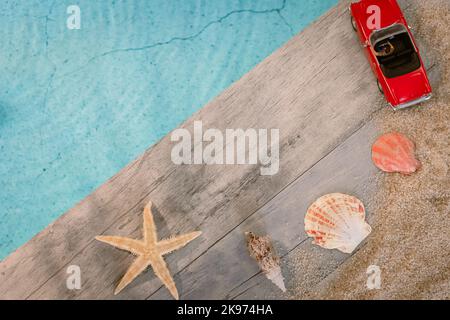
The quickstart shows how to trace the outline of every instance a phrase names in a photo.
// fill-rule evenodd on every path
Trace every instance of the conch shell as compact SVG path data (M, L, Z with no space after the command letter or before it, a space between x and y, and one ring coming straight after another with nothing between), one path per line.
M404 174L409 174L413 173L420 168L421 164L415 157L414 154L415 147L413 142L403 135L397 132L393 132L380 136L375 142L372 147L372 160L377 167L383 171L388 172L398 172Z
M251 232L246 232L247 244L250 255L255 259L266 277L274 283L278 287L284 292L286 291L284 280L281 272L280 263L280 259L276 254L274 250L269 237L267 236L262 237L258 236Z
M337 249L345 253L351 253L371 232L371 227L365 221L365 209L363 203L355 197L349 195L338 193L331 193L323 196L316 200L308 209L304 219L305 227L305 231L307 235L314 238L313 243L327 249Z

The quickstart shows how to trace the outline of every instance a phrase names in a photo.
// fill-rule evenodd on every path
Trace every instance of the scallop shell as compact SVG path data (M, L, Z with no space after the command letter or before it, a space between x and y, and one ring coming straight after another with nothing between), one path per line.
M338 193L331 193L323 196L316 200L308 209L304 221L307 235L314 238L313 243L327 249L337 249L345 253L351 253L371 232L371 227L365 221L365 209L363 203L355 197L349 195Z
M375 142L372 147L372 160L377 167L383 171L388 172L398 172L404 174L410 174L415 172L422 164L415 158L414 153L415 148L413 142L403 135L397 132L393 132L380 136Z

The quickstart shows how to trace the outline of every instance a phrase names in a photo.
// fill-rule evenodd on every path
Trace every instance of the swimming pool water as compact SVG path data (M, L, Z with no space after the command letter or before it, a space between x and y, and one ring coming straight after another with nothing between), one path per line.
M0 0L0 260L20 246L174 128L303 28L338 2L338 0L171 0L101 0L97 1L27 0L18 1ZM77 4L81 11L81 30L67 29L67 6Z

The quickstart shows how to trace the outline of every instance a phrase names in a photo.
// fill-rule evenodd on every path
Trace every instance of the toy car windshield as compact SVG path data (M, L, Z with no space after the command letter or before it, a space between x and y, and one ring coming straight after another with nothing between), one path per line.
M404 75L416 70L421 66L420 59L406 27L402 24L393 24L391 26L372 32L370 39L370 43L381 67L383 74L388 78L392 78Z

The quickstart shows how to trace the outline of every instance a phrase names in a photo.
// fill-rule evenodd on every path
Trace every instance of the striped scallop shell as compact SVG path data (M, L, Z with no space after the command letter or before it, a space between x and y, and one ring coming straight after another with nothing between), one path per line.
M396 132L392 132L379 137L372 146L372 160L377 167L383 171L388 172L398 172L404 174L409 174L413 173L420 168L421 164L415 157L414 154L415 147L413 142L403 135Z
M308 209L304 221L307 235L314 238L313 243L327 249L337 249L345 253L350 253L371 233L371 228L365 221L365 211L363 203L355 197L349 195L338 193L331 193L323 196L316 200Z

